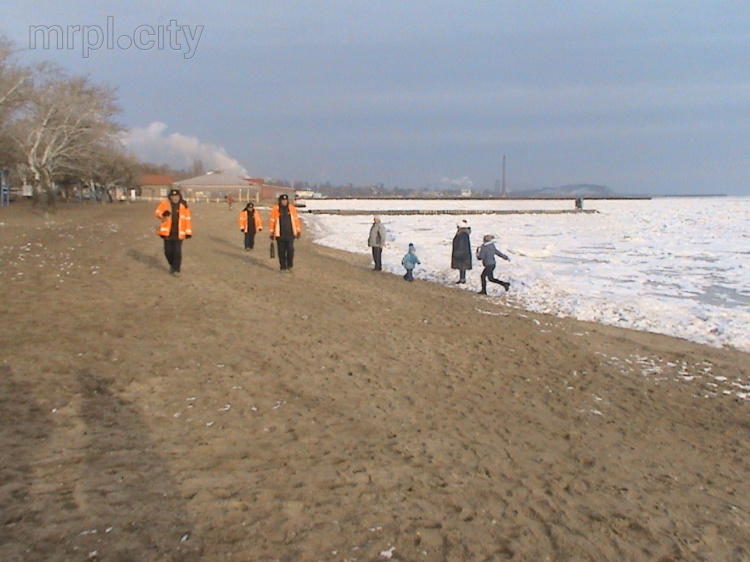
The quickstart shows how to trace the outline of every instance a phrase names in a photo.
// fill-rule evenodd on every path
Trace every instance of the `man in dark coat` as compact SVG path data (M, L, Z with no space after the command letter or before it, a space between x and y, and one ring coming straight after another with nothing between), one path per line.
M277 244L277 252L280 264L280 271L291 271L293 267L294 249L294 243L295 239L299 239L301 234L301 223L296 206L290 203L288 194L284 193L278 197L278 204L271 208L269 215L269 227L271 240L276 240Z
M462 220L457 225L457 231L453 239L453 244L451 260L451 269L459 269L459 278L457 284L466 284L466 271L472 269L472 251L470 239L470 226L466 220Z

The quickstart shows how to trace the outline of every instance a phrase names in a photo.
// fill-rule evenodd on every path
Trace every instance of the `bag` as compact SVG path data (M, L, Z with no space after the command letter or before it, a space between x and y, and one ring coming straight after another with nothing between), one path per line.
M270 244L270 257L271 259L275 258L275 248L273 240Z
M477 247L476 252L475 254L477 259L481 259L481 253L482 247L480 246L481 247Z

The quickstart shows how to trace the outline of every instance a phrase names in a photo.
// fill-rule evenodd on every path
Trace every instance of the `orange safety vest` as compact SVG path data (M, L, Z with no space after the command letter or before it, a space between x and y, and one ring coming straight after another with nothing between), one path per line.
M182 199L178 206L179 211L178 238L181 240L192 236L192 224L191 211ZM163 219L157 231L158 235L163 238L168 238L171 232L173 216L163 217L164 212L171 211L171 201L167 199L161 202L155 211L157 218Z
M239 215L238 224L241 231L247 233L249 225L248 222L248 216L247 209L243 209ZM256 232L262 231L262 220L260 214L257 209L253 209L252 211L254 219L255 229Z
M280 214L279 205L277 204L270 210L269 221L269 228L272 233L274 238L278 238L280 235L279 218ZM299 217L295 206L290 203L288 206L290 215L291 215L292 230L295 237L302 231Z

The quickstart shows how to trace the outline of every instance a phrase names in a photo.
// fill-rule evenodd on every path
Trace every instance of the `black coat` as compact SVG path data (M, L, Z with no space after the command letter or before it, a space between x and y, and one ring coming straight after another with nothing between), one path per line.
M453 242L453 246L451 260L451 269L457 269L472 270L472 251L469 234L471 230L468 228L460 228L454 237Z

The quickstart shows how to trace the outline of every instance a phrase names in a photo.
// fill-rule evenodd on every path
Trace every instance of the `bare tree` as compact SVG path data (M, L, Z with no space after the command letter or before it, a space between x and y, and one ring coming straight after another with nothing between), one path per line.
M102 145L121 131L121 127L114 122L114 117L119 111L113 89L95 84L85 77L69 77L61 69L47 68L35 77L33 89L19 119L13 125L13 135L24 155L25 164L34 185L35 193L44 194L43 201L55 203L52 182L57 178L67 175L85 176L86 172L93 169L93 164Z
M0 119L7 116L11 111L18 108L24 102L24 96L28 89L30 83L31 73L30 69L15 63L13 59L18 50L12 42L4 37L0 36Z
M15 55L18 50L10 40L0 36L0 168L13 168L21 156L16 145L8 133L9 125L27 101L29 92L31 88L31 68L19 65L14 59Z
M196 177L204 175L206 172L205 167L201 159L197 158L194 158L191 168L187 171L192 175L189 177Z
M96 155L92 160L88 175L82 176L89 178L90 184L98 184L103 186L108 193L112 193L117 188L127 189L135 186L137 181L139 162L135 156L127 152L124 146L119 139L113 136L109 136L101 140Z

